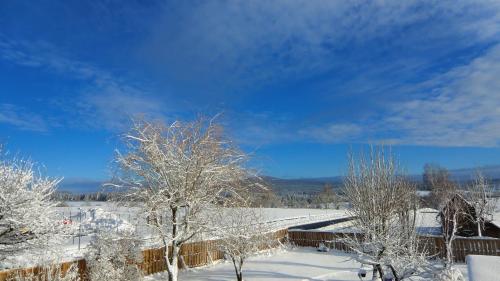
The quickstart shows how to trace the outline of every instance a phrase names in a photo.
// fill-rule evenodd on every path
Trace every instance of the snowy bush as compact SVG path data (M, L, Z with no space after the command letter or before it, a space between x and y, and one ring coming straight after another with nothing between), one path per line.
M454 267L448 267L450 268L446 268L436 275L435 281L465 281L465 280L460 270Z
M87 261L87 272L88 276L91 281L98 281L102 280L111 281L133 281L142 280L142 272L138 264L142 261L142 253L140 249L140 241L133 237L132 234L124 233L100 232L89 245L86 259Z

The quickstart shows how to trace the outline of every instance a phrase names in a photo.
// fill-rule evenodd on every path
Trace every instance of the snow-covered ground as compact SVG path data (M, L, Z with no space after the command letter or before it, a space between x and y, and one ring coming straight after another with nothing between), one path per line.
M243 278L248 281L256 280L277 281L297 280L308 281L332 280L339 281L359 281L357 274L360 267L359 263L352 259L351 255L339 251L319 252L314 248L295 248L293 249L276 251L270 255L261 255L250 258L245 264L243 268ZM229 262L222 262L211 266L186 270L181 272L179 278L180 280L201 281L216 281L235 280L235 275L233 265ZM166 273L164 272L145 277L145 281L162 280L166 280ZM459 264L458 267L467 279L467 267L463 264ZM371 276L367 276L363 280L371 280ZM411 280L418 280L416 277Z
M66 202L70 207L57 207L56 211L63 219L60 221L66 225L69 235L56 251L61 254L59 258L66 260L76 259L84 256L86 252L86 248L95 233L102 231L113 231L130 230L136 228L137 234L143 241L143 248L150 248L156 246L156 241L154 232L146 226L146 218L139 213L139 208L129 208L117 205L110 202ZM305 209L263 208L258 210L260 210L264 219L268 222L271 227L276 230L309 223L329 220L347 216L344 210L318 209ZM4 261L0 267L24 267L33 264L35 257L24 256L12 257L7 261ZM207 234L202 239L215 238Z
M138 208L128 208L109 202L66 202L70 207L58 207L57 212L63 216L68 224L68 228L71 228L76 238L72 237L67 240L66 245L78 247L78 237L80 237L80 248L84 248L89 241L89 237L93 233L99 231L116 231L136 226L138 235L144 240L146 246L152 246L154 240L155 234L146 224L146 220L145 216L141 215ZM346 216L345 210L322 209L298 209L276 208L259 208L261 215L271 228L276 230L309 223L341 218ZM229 209L227 215L231 215Z

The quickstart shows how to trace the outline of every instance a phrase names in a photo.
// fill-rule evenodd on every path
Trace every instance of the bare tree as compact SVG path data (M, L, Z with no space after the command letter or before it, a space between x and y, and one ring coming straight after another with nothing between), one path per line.
M318 193L314 199L314 201L318 206L320 208L330 208L331 205L333 205L337 208L338 208L339 200L338 196L333 189L333 186L330 184L325 184L322 191Z
M469 219L477 226L477 230L478 236L482 237L482 231L485 227L485 223L491 221L495 210L496 205L496 201L492 196L493 190L493 186L489 184L485 177L479 172L475 176L473 183L469 185L467 191L466 196L469 203L471 203L474 208L474 215L469 215Z
M450 195L451 197L445 206L441 210L442 235L445 246L445 254L444 268L438 272L437 277L438 281L456 281L463 280L463 277L458 269L454 267L454 242L460 229L460 222L463 221L466 216L466 206L464 205L464 201L457 199L461 196L457 193Z
M452 195L456 193L457 188L455 183L450 179L449 173L447 169L438 165L434 164L425 164L424 169L423 180L424 188L430 189L431 193L430 198L430 202L431 206L436 209L441 209L445 203L449 200Z
M355 226L362 234L355 237L346 239L347 243L357 254L357 260L364 264L373 265L373 280L383 279L386 275L391 275L396 280L402 280L419 273L426 264L425 253L418 247L416 226L417 212L416 186L408 181L392 157L385 155L384 147L371 148L369 157L362 156L355 160L351 154L349 164L349 174L345 177L344 188L344 193L351 205L349 213L357 218L354 222Z
M233 264L237 281L243 281L243 276L242 271L244 263L246 259L260 250L267 249L272 246L274 240L270 231L272 230L265 222L261 212L259 210L245 207L239 207L235 208L225 208L219 211L216 217L220 225L216 230L219 238L218 247Z
M210 120L199 119L193 122L186 123L177 121L168 126L162 124L144 121L136 122L130 133L124 137L128 151L126 155L119 154L117 160L123 173L121 178L122 186L127 187L128 192L125 200L139 201L142 209L149 218L149 226L156 231L165 249L165 256L169 281L177 281L179 252L182 245L209 227L206 222L209 211L229 198L239 197L236 183L248 178L247 171L242 166L246 159L246 155L237 149L223 133L222 128Z
M57 221L57 215L54 208L57 202L50 199L60 179L53 179L42 177L35 171L35 167L33 163L29 161L16 159L10 160L5 159L2 153L0 160L0 261L4 261L7 258L16 254L20 254L26 250L33 252L37 249L46 248L49 243L59 238L62 231L62 225L61 221Z

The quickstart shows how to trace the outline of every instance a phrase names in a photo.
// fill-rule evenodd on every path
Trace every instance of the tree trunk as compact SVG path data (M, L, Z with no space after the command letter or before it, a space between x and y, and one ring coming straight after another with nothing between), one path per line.
M172 220L173 224L172 229L172 237L175 237L171 242L172 254L171 260L169 257L169 253L168 244L165 240L164 243L166 248L166 252L165 256L167 267L168 277L168 281L178 281L178 256L180 248L175 238L178 230L177 221L177 208L171 208L172 216Z
M169 272L169 276L168 281L177 281L178 279L178 265L177 260L178 260L176 256L174 255L173 254L172 259L171 272Z
M482 237L481 224L482 223L478 220L477 224L478 232L478 236L481 237Z
M234 267L237 281L242 281L242 261L240 260L237 262L235 257L231 257Z
M381 281L383 277L383 271L380 265L374 265L373 268L372 277L372 281Z

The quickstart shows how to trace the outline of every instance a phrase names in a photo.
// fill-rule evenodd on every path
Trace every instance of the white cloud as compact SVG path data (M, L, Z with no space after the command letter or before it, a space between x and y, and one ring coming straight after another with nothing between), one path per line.
M364 129L362 126L356 124L344 123L337 124L329 124L325 126L308 128L300 130L300 136L306 140L323 142L328 143L343 143L347 142L358 141L365 134Z
M333 143L358 141L363 142L381 142L395 144L438 146L459 146L496 147L500 145L500 44L491 48L485 53L468 64L454 68L447 72L421 84L417 96L408 100L391 102L388 106L388 111L376 118L352 123L328 124L324 126L304 129L303 134L314 140Z
M149 98L145 96L135 88L131 88L114 84L109 84L103 88L99 88L99 92L90 92L83 95L79 100L76 107L79 113L86 118L85 123L92 127L111 129L112 130L122 130L129 127L131 119L140 115L149 118L165 118L166 107L163 103L153 98Z
M25 109L11 104L0 104L0 123L3 123L11 125L23 130L42 132L46 132L48 129L48 125L46 120L40 115L29 112Z
M426 88L430 91L422 94L422 98L412 100L392 105L392 114L384 119L382 126L392 127L401 132L400 142L405 143L424 145L455 146L500 146L500 44L489 50L482 56L474 60L467 65L455 68L427 83Z
M352 67L360 62L345 63L339 55L343 50L358 46L361 50L365 43L378 38L383 40L384 36L396 34L402 38L393 40L396 48L425 48L425 43L442 40L444 35L458 35L455 39L466 45L472 42L497 40L499 33L499 18L500 3L496 1L478 3L474 1L316 1L295 1L236 1L230 2L206 1L176 9L167 8L163 22L158 23L150 39L145 42L145 54L151 57L151 62L170 74L187 80L197 77L198 81L205 79L209 84L238 85L238 87L264 85L289 77L303 78L327 71ZM416 43L406 28L410 26L421 26ZM177 65L175 71L167 70L171 65ZM429 22L436 22L432 27L426 26Z
M72 117L63 121L66 125L121 130L128 126L131 118L140 114L156 118L163 118L167 112L167 108L164 103L148 94L147 86L128 83L106 71L88 63L70 59L61 55L59 50L47 42L33 42L15 41L4 39L0 36L0 57L13 63L27 67L42 68L62 76L84 82L86 86L77 90L77 93L66 97L60 98L54 102L58 108L63 110ZM6 122L24 129L30 128L38 130L48 130L50 126L42 120L49 118L31 112L34 125L30 125L30 118L26 112L20 113L11 108L0 116L0 121Z

